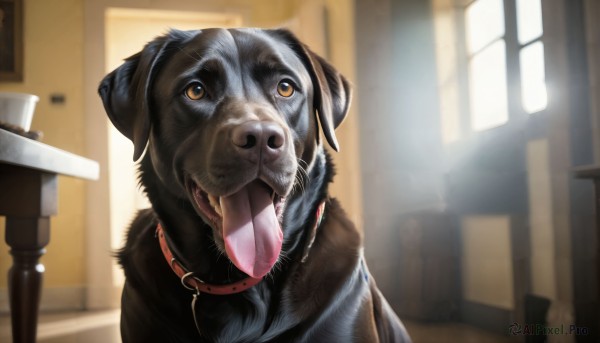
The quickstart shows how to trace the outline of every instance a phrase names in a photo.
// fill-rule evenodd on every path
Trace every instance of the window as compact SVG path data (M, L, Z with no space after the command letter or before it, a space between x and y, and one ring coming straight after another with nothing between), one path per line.
M544 47L542 40L543 33L541 0L473 0L465 8L465 33L468 62L468 87L471 131L482 131L503 125L509 121L507 72L520 72L521 104L524 111L529 114L539 112L545 109L548 101L545 80ZM505 1L510 1L510 5L514 4L516 8L517 37L506 37L505 27L507 22L505 16ZM507 71L507 39L511 39L519 54L519 71Z
M516 0L518 32L518 39L520 46L521 95L523 109L529 114L538 112L544 110L547 105L547 91L545 81L544 46L541 39L543 34L542 15L541 0Z
M529 42L542 36L543 31L541 5L541 0L516 0L517 10L518 39L521 44L526 44Z
M508 120L507 92L506 69L506 48L504 40L498 40L484 50L472 57L469 64L469 73L471 120L471 128L475 131L479 131L505 124Z
M471 117L471 130L480 131L499 126L507 122L509 117L508 112L506 68L506 56L504 8L503 0L477 0L467 6L465 14L466 40L468 57L469 89L469 101Z
M545 81L544 47L542 41L537 41L521 49L520 54L521 84L522 107L528 113L536 113L546 108L547 102L547 94Z

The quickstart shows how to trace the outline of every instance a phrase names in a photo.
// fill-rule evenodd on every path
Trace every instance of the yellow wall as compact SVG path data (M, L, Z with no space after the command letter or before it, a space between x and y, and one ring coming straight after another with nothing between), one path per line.
M340 152L333 154L337 172L331 191L332 195L338 198L350 217L361 230L363 226L362 194L360 160L360 142L358 130L358 97L354 95L348 116L336 132L340 145ZM354 0L325 0L328 11L330 53L329 60L340 72L348 78L356 93L356 88L354 17Z
M33 93L40 97L31 129L44 131L43 142L77 154L84 154L84 145L83 130L84 126L82 86L83 82L83 8L81 0L25 0L24 35L24 83L0 83L0 91L7 91ZM46 267L45 286L68 286L81 285L83 281L84 204L85 182L62 176L59 180L59 215L52 218L51 241L42 260ZM8 256L8 249L3 241L0 250L0 288L6 288L6 273L12 261ZM60 93L66 96L65 105L51 105L49 99L52 93ZM4 237L4 225L2 221L2 235Z

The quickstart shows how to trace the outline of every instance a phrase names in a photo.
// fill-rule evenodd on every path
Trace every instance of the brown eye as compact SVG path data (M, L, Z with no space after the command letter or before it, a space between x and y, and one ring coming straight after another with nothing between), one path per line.
M205 95L205 91L203 86L199 82L195 82L191 84L186 88L185 93L188 98L192 100L198 100L202 99Z
M284 80L283 80L278 83L277 87L277 91L280 96L285 97L289 97L293 95L295 91L294 87L291 83L291 82Z

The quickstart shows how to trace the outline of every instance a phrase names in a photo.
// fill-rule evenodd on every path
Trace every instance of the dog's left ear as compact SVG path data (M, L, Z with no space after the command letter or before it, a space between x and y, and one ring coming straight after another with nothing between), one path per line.
M275 34L284 39L301 59L310 74L314 89L314 107L318 114L319 121L325 136L329 144L334 150L339 151L339 146L335 134L335 130L343 121L347 115L351 100L351 88L349 82L330 64L324 59L313 52L304 44L299 41L290 31L283 29L279 30L274 30Z
M107 75L101 82L98 90L103 102L104 107L112 123L121 133L132 141L134 145L133 161L137 161L144 152L150 133L150 87L155 76L159 63L168 47L173 43L190 37L191 32L172 30L167 34L157 38L150 42L138 53L126 59L122 65Z

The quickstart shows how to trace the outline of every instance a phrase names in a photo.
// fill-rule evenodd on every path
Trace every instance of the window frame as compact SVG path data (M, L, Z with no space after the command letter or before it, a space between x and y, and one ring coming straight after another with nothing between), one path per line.
M504 35L490 42L472 54L468 52L467 38L466 9L478 0L454 0L457 7L457 22L456 35L458 46L458 59L457 72L458 82L460 123L459 128L458 141L463 140L473 135L490 134L494 131L510 130L516 126L521 127L525 121L545 121L541 118L548 107L550 99L546 102L546 107L540 111L529 113L523 107L520 54L523 49L537 42L544 44L544 65L546 66L547 59L545 39L545 30L536 38L521 44L518 38L517 7L516 0L503 0L504 12ZM473 114L470 107L470 98L472 94L469 81L469 65L472 57L501 39L505 40L507 95L508 121L504 124L479 131L474 129L471 124ZM544 25L543 8L542 0L542 25ZM546 67L543 75L547 76Z

